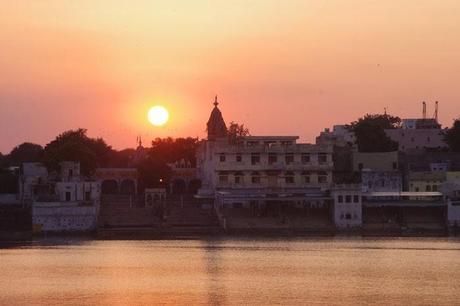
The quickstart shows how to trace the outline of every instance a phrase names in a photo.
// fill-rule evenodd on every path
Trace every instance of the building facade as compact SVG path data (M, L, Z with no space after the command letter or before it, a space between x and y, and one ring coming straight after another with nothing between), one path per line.
M268 192L291 189L309 189L313 188L324 190L331 186L333 165L332 156L332 146L328 145L303 144L297 143L298 136L242 136L237 143L231 143L226 136L226 131L218 135L214 133L208 135L208 140L202 142L197 153L198 172L202 183L201 193L214 195L216 191L229 190L264 190ZM219 126L225 125L216 104L208 124L208 130L214 131L213 123Z
M32 223L35 232L68 232L91 231L96 229L98 212L100 207L100 200L101 190L100 183L87 179L80 175L80 166L79 162L70 161L60 162L58 175L51 177L42 177L40 181L35 180L37 171L25 171L21 180L28 182L36 181L37 186L32 184L31 188L33 189L46 183L48 194L42 193L32 199ZM40 169L45 166L34 165L33 169ZM44 169L39 172L44 174ZM27 177L29 172L32 177ZM26 165L23 169L27 169Z
M345 229L358 228L362 226L362 192L359 185L348 185L340 186L338 185L333 188L331 192L334 204L333 208L333 212L334 222L337 228L341 229Z
M403 152L414 150L439 149L446 148L448 147L444 140L445 131L441 129L441 125L434 119L402 119L402 128L392 129L386 129L385 132L388 137L399 144L398 149Z
M238 136L236 141L230 141L221 112L216 102L208 123L208 139L201 142L197 154L197 165L198 177L203 183L196 197L207 197L215 200L216 208L222 214L230 209L243 210L242 214L253 216L277 216L272 226L286 226L286 221L295 217L290 212L300 208L325 207L330 205L331 199L328 191L332 183L333 162L332 157L333 149L332 145L322 145L297 143L298 136Z

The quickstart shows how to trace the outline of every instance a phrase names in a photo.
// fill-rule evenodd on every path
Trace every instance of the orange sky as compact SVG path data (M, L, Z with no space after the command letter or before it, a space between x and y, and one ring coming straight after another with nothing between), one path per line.
M386 106L390 113L404 117L415 117L421 114L421 101L426 100L431 115L435 100L440 100L440 122L448 126L460 113L460 2L456 0L353 1L349 0L308 1L232 0L185 1L45 0L35 1L3 0L0 11L0 152L7 153L15 145L25 141L45 144L62 131L79 127L87 127L90 136L100 136L117 149L135 145L136 135L142 135L146 140L159 136L203 136L214 95L218 93L225 120L245 123L253 134L299 134L304 141L312 141L321 130L334 124L347 123L368 112L382 112ZM149 125L146 118L147 108L155 104L163 104L171 111L171 119L167 126L159 128Z

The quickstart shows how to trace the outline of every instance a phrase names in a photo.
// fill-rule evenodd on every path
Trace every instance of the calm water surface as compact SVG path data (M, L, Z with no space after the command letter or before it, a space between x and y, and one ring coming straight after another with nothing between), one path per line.
M197 304L229 304L336 305L398 305L460 305L460 239L351 239L329 238L324 239L253 239L126 241L44 240L27 245L17 245L0 248L0 305L22 304L33 305L67 304L72 305L99 304L107 305L172 304L190 305Z

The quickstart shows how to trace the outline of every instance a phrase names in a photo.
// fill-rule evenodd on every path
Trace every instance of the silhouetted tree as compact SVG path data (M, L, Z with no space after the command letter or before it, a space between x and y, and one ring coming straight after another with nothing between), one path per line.
M44 151L42 146L32 143L26 142L17 146L10 152L9 157L9 161L12 165L16 166L20 166L24 162L38 162L42 160Z
M455 120L453 125L452 128L448 129L448 130L445 135L445 140L448 145L453 152L460 152L460 118Z
M387 114L368 114L348 125L348 129L354 133L356 137L358 148L360 152L388 152L398 150L398 143L390 139L384 132L385 129L394 129L400 127L401 119Z
M198 138L193 138L189 137L185 138L178 138L174 139L170 137L166 138L158 138L152 141L152 146L149 150L149 154L148 155L155 159L159 160L165 163L170 163L178 161L182 159L190 162L194 166L196 163L196 159L195 155L198 144Z
M244 124L239 124L235 122L231 121L229 125L228 130L228 135L230 143L238 143L239 141L242 137L250 135L249 129L244 126Z
M148 149L146 158L138 164L139 178L139 184L141 190L146 187L168 186L171 177L172 171L168 164L182 160L189 161L194 167L196 164L196 159L195 155L198 144L198 138L178 138L174 139L170 137L166 138L158 138L152 141L152 147Z
M108 161L108 166L113 167L119 167L123 168L124 167L128 167L131 165L133 157L134 157L136 150L132 148L129 148L118 151L113 150Z
M0 169L0 193L17 193L18 191L18 187L17 189L18 183L18 176L14 173L6 169Z
M170 180L172 171L168 165L163 161L156 159L149 155L147 158L140 162L137 168L139 175L139 181L140 189L142 190L145 188L166 187Z
M102 138L91 138L86 135L87 131L86 129L78 129L76 130L70 130L63 133L56 137L57 138L45 146L44 160L48 167L52 169L57 169L60 162L63 161L79 161L80 163L82 175L91 175L97 167L104 166L107 164L113 151L110 146L108 146Z
M9 163L8 161L8 157L4 155L0 152L0 169L4 169L4 168L8 167Z

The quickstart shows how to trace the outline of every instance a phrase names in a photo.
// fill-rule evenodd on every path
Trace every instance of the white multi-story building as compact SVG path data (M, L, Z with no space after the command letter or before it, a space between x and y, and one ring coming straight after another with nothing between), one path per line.
M362 194L361 189L359 185L345 185L341 186L335 186L331 192L333 199L333 212L334 222L337 227L341 229L352 228L358 228L362 226Z
M330 144L340 146L346 146L348 145L356 149L356 137L354 133L348 129L346 125L334 125L332 131L328 128L321 132L319 136L315 139L317 144Z
M101 190L100 183L95 181L85 180L80 174L80 166L79 162L68 161L60 163L60 176L50 179L45 166L39 163L24 163L22 167L22 171L20 179L20 199L23 201L30 201L32 206L32 221L35 231L40 232L85 231L90 231L96 229L97 216L99 211Z
M446 148L447 146L444 140L445 131L441 129L441 126L436 119L402 119L402 127L397 129L386 129L385 132L388 137L399 144L399 150L404 152L412 150L431 149L437 149Z
M275 202L284 204L295 203L304 205L319 205L328 199L327 192L332 183L332 175L333 165L332 156L333 150L332 145L321 145L297 143L298 136L245 136L233 141L229 140L224 120L216 102L207 125L208 139L202 142L197 152L198 176L202 182L202 187L198 193L198 197L220 198L223 205L242 207L264 206L268 202Z

